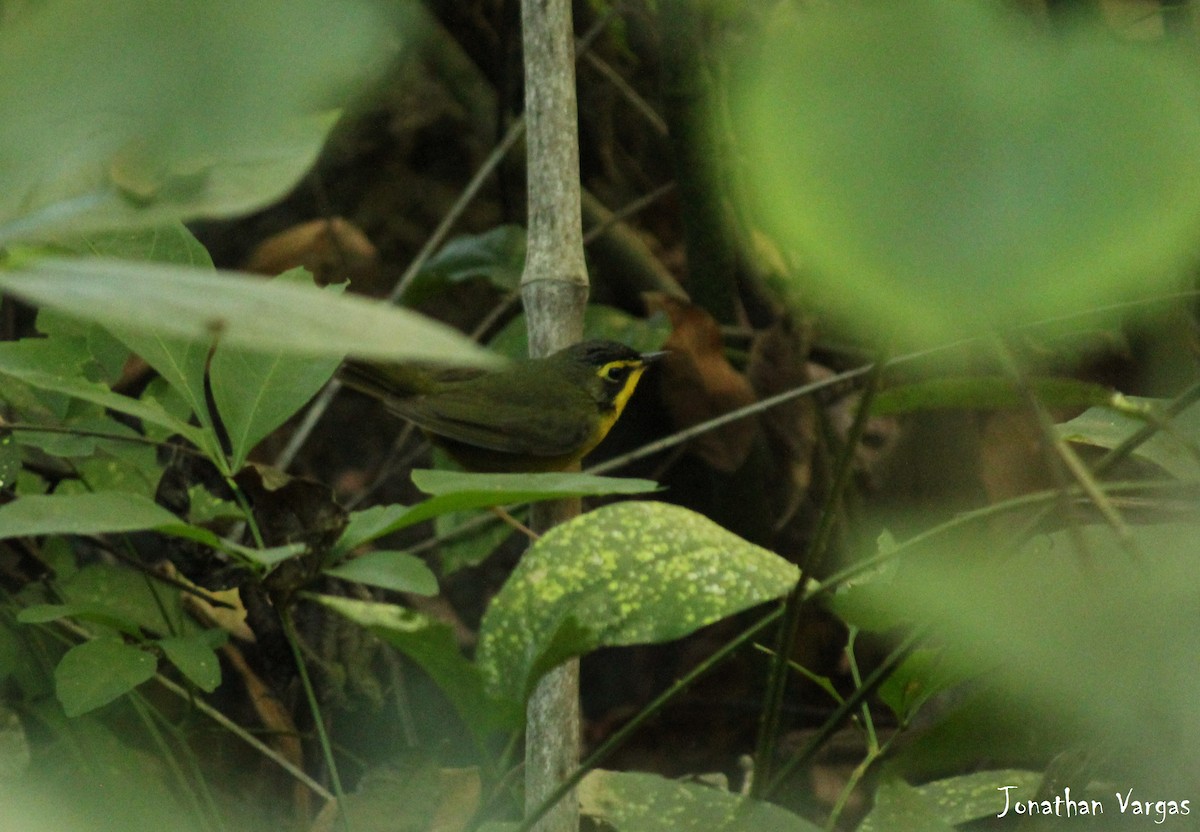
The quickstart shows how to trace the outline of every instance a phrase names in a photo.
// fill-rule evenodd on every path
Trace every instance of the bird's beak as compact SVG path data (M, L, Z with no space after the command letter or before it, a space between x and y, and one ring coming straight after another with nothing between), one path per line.
M655 351L657 352L642 353L640 356L642 362L647 365L653 364L669 354L671 351Z

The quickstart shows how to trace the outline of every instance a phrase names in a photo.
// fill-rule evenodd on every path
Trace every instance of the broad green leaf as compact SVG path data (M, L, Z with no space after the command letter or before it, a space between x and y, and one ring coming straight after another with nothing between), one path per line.
M99 624L104 627L136 637L141 634L136 622L127 617L124 611L114 614L111 608L84 603L71 603L69 604L35 604L21 609L15 618L19 623L28 624L48 623L66 618L74 618Z
M112 391L106 385L88 380L83 376L82 363L85 359L70 343L64 343L59 339L25 339L20 341L0 344L0 372L18 379L34 387L55 392L94 403L164 427L173 433L178 433L197 444L202 440L201 432L186 422L168 413L156 401L135 399Z
M108 331L128 349L141 357L180 394L204 426L212 424L206 401L205 374L208 357L214 341L211 334L189 339L174 338L155 332L146 332L110 326ZM68 245L72 250L97 257L118 258L124 260L191 266L211 271L213 265L207 251L183 225L175 224L170 226L122 231L96 233L73 241ZM220 458L219 442L211 436L206 448L211 458Z
M512 291L518 288L524 266L526 243L524 227L511 225L502 225L478 235L464 235L450 239L425 265L404 295L403 300L406 305L417 306L448 284L479 278L485 279L498 289Z
M38 0L8 13L0 37L0 108L5 114L5 140L0 158L7 186L0 198L0 241L104 229L157 226L174 220L245 213L285 194L311 166L341 105L394 55L403 10L387 13L382 5L364 0L348 0L333 6L313 0L181 0L151 4L138 0Z
M669 779L656 774L636 772L620 772L598 769L587 773L578 788L581 813L598 821L599 826L619 832L754 832L816 832L819 828L808 821L778 806L701 784Z
M864 5L782 3L757 44L740 59L732 116L744 143L753 209L803 261L812 294L844 314L864 333L921 342L974 335L1168 289L1191 257L1200 210L1200 75L1191 57L1124 41L1098 26L1064 31L1032 24L1010 4L948 0L906 0Z
M66 244L69 249L81 254L135 261L163 263L213 269L213 263L209 252L183 224L177 222L160 226L127 230L96 232L70 241Z
M156 332L135 330L109 325L108 330L131 351L139 356L166 380L182 397L192 412L199 418L201 425L211 425L205 394L205 369L213 341L211 336L192 338L178 338ZM206 448L210 458L219 458L219 444L211 439Z
M240 470L249 454L258 443L292 416L325 385L340 364L341 356L314 358L280 350L271 352L235 348L223 340L214 351L209 371L213 398L232 447L230 468ZM278 282L300 286L312 286L312 278L303 268L296 268L274 279ZM332 296L340 295L345 286L331 286L321 291Z
M479 669L462 655L449 626L432 620L418 613L396 605L323 595L307 596L371 631L375 635L405 653L429 675L442 691L473 735L481 742L494 731L515 729L521 725L521 711L510 703L495 700L487 695Z
M91 380L99 380L111 384L121 377L129 356L129 349L98 324L79 320L50 309L40 309L37 315L37 330L53 342L65 338L81 338L94 364L102 370L101 378L87 377Z
M132 635L140 630L153 634L166 634L176 630L188 634L199 627L184 614L178 589L148 581L145 576L131 569L105 564L92 564L82 568L67 580L61 582L60 587L65 606L73 610L72 614L86 620L114 627Z
M55 671L55 682L57 696L67 716L75 717L105 705L134 689L155 675L156 661L152 655L117 639L104 637L95 639L73 647L62 658Z
M872 400L871 413L878 416L893 415L940 409L989 409L1026 407L1026 401L1010 379L1001 376L960 378L945 377L901 385L879 391ZM1106 404L1113 399L1113 391L1100 385L1071 379L1039 378L1030 380L1030 386L1042 403L1051 408Z
M651 502L624 502L600 508L550 530L528 550L483 617L478 660L490 689L499 697L521 701L542 674L565 659L600 647L662 642L680 638L708 624L787 593L798 580L798 569L777 555L748 542L698 514L676 506Z
M448 327L409 311L357 296L333 296L314 287L268 281L256 277L177 266L130 263L97 258L82 260L38 260L17 271L0 272L0 287L27 300L126 331L167 338L202 339L219 334L222 342L237 348L328 358L351 354L370 359L491 366L500 360Z
M876 796L876 809L863 821L862 828L870 832L876 830L896 830L900 832L952 832L953 826L941 818L933 801L905 782L898 780L891 780L881 785ZM1001 805L998 801L997 813Z
M389 590L429 596L436 595L438 591L437 579L421 559L407 552L379 550L351 559L335 567L324 570L325 574L342 579L366 584Z
M220 663L213 648L224 641L227 635L223 630L208 630L184 637L174 637L161 639L156 642L168 660L185 676L202 691L210 693L218 687L221 681Z
M137 531L183 525L179 517L142 495L117 492L100 492L67 496L51 495L38 495L21 497L0 507L0 538L55 534L98 534Z
M1187 480L1200 480L1200 405L1193 405L1170 421L1170 430L1161 430L1137 447L1132 454L1156 465L1175 477ZM1122 397L1128 406L1118 409L1111 407L1093 407L1073 419L1057 425L1058 434L1067 441L1109 449L1114 448L1147 425L1146 420L1130 413L1140 408L1159 408L1167 402L1129 397Z
M1004 812L1006 803L1006 786L1014 787L1007 792L1014 799L1032 800L1042 780L1041 773L1024 770L1009 769L983 771L936 781L915 788L899 780L888 780L881 785L876 795L874 808L858 828L858 832L924 832L928 830L949 830L960 824L987 817L996 817ZM1016 822L1015 814L1010 811L1009 820Z
M346 530L337 545L336 551L343 552L415 524L452 512L571 497L645 493L658 489L658 484L648 480L604 477L574 473L490 474L419 469L412 471L413 483L434 497L411 506L392 505L375 507L352 514Z

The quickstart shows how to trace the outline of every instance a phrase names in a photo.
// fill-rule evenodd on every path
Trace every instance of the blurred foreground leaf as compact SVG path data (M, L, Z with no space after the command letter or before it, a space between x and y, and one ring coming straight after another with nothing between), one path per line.
M185 267L123 262L96 258L85 260L46 259L33 262L16 271L0 272L0 287L29 301L67 312L76 317L133 332L184 339L221 338L221 343L245 349L315 357L356 355L367 358L420 361L486 366L499 361L450 328L415 313L356 296L336 296L313 287Z
M895 334L918 343L959 337L1076 311L1162 290L1190 257L1200 214L1200 81L1195 62L1162 46L1123 43L1106 30L1078 27L1060 36L1002 4L953 0L907 0L885 3L782 6L747 65L734 107L750 157L749 172L755 203L782 242L798 251L825 298L868 334Z
M141 0L42 0L8 9L0 36L0 108L5 114L0 160L5 186L0 198L0 241L106 229L150 226L173 220L248 212L281 196L311 167L340 106L396 52L398 13L370 0L347 0L334 6L314 0L178 0L146 3Z

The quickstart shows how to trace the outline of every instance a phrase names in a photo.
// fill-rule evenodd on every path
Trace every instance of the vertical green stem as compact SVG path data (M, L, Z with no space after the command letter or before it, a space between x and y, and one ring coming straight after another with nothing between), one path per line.
M833 536L844 493L851 479L855 450L865 430L875 392L878 388L886 362L879 356L871 367L853 424L837 459L832 484L823 509L814 541L801 566L801 578L785 603L785 610L770 670L755 752L753 795L760 796L760 789L770 780L780 732L782 707L787 684L789 661L794 649L805 598L804 585L808 576L819 569Z

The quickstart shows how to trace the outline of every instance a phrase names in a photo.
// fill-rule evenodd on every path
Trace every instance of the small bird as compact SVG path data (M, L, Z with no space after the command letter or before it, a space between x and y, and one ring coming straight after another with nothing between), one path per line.
M468 470L480 472L539 472L564 470L580 460L603 440L622 412L647 367L666 353L660 352L641 353L619 342L591 339L542 358L519 360L500 370L438 369L408 365L375 365L352 361L344 364L339 377L348 386L380 400L393 413L416 424L434 442Z

